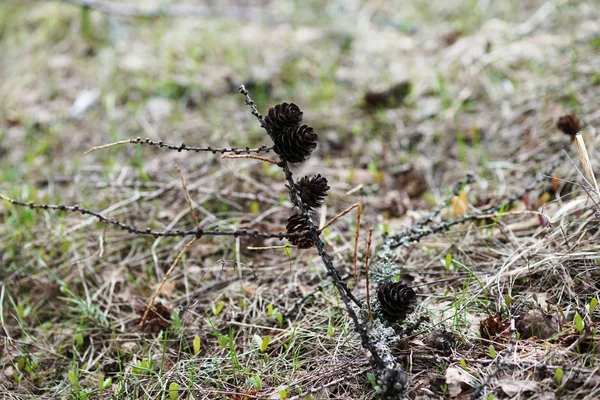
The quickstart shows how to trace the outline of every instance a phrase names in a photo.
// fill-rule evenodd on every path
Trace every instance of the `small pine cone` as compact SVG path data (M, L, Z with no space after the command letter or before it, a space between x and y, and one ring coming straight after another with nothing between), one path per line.
M273 150L277 154L284 160L291 163L297 163L302 162L308 158L317 146L318 137L313 128L306 125L298 126L285 128L282 134L273 138L275 144Z
M297 182L300 191L301 199L305 206L311 211L321 206L327 194L327 191L331 188L328 185L327 179L319 174L312 177L306 176L302 178Z
M309 230L308 224L306 220L303 215L295 213L289 217L286 227L286 231L288 234L295 233L303 232ZM302 237L297 237L289 238L290 243L297 246L300 249L306 249L314 247L314 243L313 239L309 237L304 236Z
M385 318L391 322L401 322L406 319L407 315L412 313L414 311L416 302L416 294L413 289L400 282L383 284L377 288L377 297L381 306L382 312Z
M564 133L574 139L576 135L580 130L580 120L573 114L566 114L568 115L561 116L557 122L556 127Z
M289 104L284 102L275 106L275 107L269 109L268 113L265 117L265 123L272 138L280 136L285 128L298 126L302 121L303 113L296 104L293 103Z

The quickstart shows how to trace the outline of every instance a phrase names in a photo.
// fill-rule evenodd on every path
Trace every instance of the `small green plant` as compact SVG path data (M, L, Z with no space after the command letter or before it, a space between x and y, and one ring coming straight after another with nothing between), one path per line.
M259 335L255 334L253 338L258 348L261 352L264 352L267 348L270 342L270 336L266 336L261 338Z
M110 387L110 386L112 382L112 378L109 377L109 378L105 380L104 375L100 375L98 379L98 390L101 394L106 388Z
M211 309L213 313L214 316L218 316L222 311L224 307L225 303L224 301L220 301L216 306L214 302L211 302Z
M267 305L267 313L271 318L275 318L277 322L280 327L283 325L283 316L282 314L279 310L279 308L274 308L272 304Z
M287 391L284 387L280 387L279 390L279 394L281 399L286 399L288 398Z
M170 400L176 400L178 397L179 388L179 384L175 382L171 382L169 386L169 396Z
M249 378L251 379L253 383L254 389L258 391L261 389L262 381L259 375L253 375Z
M558 386L558 390L562 389L561 388L563 377L563 372L562 368L557 368L555 371L555 380Z
M68 379L70 383L74 388L78 387L78 382L79 380L78 371L76 367L68 372Z
M511 309L510 308L512 304L512 297L510 295L506 295L508 296L505 296L505 304L507 308L507 309Z
M492 359L496 359L497 355L495 348L493 345L490 345L489 348L489 354Z
M374 390L378 390L379 387L375 378L374 374L370 372L367 373L367 378L371 384Z
M585 325L581 316L577 313L574 318L574 324L579 333L582 333L585 327Z
M328 336L332 339L333 339L335 331L334 327L330 324L328 326Z
M194 355L197 355L200 351L201 347L201 343L200 338L198 335L195 335L193 339L193 349Z
M452 254L448 253L445 257L445 267L448 272L452 263L453 258Z
M148 374L151 372L148 361L145 359L143 359L136 365L132 368L132 372L133 374L144 375Z
M590 302L589 307L589 312L590 316L593 314L596 308L598 303L598 299L597 298L593 298Z

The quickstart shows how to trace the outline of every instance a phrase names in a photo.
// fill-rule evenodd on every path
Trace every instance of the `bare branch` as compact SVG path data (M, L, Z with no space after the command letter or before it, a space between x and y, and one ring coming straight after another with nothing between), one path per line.
M263 145L257 148L251 148L247 147L244 149L234 147L226 148L214 148L210 146L206 147L191 147L182 142L179 146L166 143L162 141L155 141L148 138L144 139L138 137L135 139L129 139L94 147L88 150L84 153L85 155L100 150L126 144L133 144L155 146L180 152L183 151L206 152L212 152L213 154L220 153L222 154L231 152L236 154L265 153L271 151L273 148Z

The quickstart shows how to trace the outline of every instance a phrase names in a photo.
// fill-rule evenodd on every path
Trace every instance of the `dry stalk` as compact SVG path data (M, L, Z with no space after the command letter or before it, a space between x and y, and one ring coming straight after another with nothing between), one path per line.
M188 146L184 143L177 145L169 144L162 141L155 141L148 138L144 139L138 137L135 139L131 139L119 141L99 146L93 147L84 153L86 155L101 149L105 149L121 145L128 144L147 145L177 151L210 152L214 154L219 153L223 154L228 153L242 154L259 153L265 153L271 151L273 148L264 145L257 148L251 148L247 147L243 149L234 147L226 148L214 148L210 146L204 147L198 147Z
M227 159L254 159L269 163L276 165L277 165L277 162L273 160L258 156L254 155L223 155L222 158Z
M192 204L184 177L182 172L180 168L176 165L175 167L177 171L181 181L185 197L190 210L190 212L195 223L197 229L200 230L200 225Z
M360 203L358 203L356 221L356 228L354 244L353 262L354 274L355 280L358 280L357 256L358 243L360 232L360 224L362 207Z
M189 247L198 239L194 238L190 241L189 241L178 255L170 267L161 281L159 285L153 294L144 312L139 324L140 327L143 327L149 312L154 303L155 300L166 281L170 276L175 267Z
M365 259L366 287L367 303L367 307L370 321L373 322L373 316L371 311L370 300L370 295L369 272L369 258L371 251L372 238L372 234L373 228L369 228L368 236L367 249Z

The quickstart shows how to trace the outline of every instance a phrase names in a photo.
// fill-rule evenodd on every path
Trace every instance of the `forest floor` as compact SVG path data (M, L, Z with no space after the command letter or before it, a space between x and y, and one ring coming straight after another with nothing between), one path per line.
M577 114L593 163L599 140L595 128L600 122L600 4L596 1L412 1L284 2L177 2L157 9L158 1L95 2L87 9L67 1L0 1L0 195L27 203L77 205L129 225L161 231L195 229L178 168L202 230L283 232L292 207L281 168L258 160L126 144L83 154L94 146L139 137L186 146L239 147L273 145L236 89L245 83L261 114L282 101L297 103L320 139L310 160L292 167L295 177L319 173L329 181L329 196L314 218L320 225L359 201L362 206L358 280L352 272L356 215L349 212L321 234L335 265L359 300L367 299L365 269L368 229L373 229L372 254L376 254L385 237L411 229L440 204L447 204L432 223L480 215L394 250L398 279L414 288L420 300L406 323L423 322L394 345L394 355L409 377L407 398L573 399L600 398L599 324L600 250L598 201L574 144L555 126L560 115ZM0 393L6 398L123 398L272 399L285 398L356 399L373 397L377 389L368 355L315 249L248 249L283 244L278 238L205 236L186 248L190 237L160 237L131 233L76 212L26 208L0 200ZM158 293L156 313L140 328L140 316L171 265L175 267ZM452 199L449 191L469 173L475 178ZM506 204L492 215L484 210Z

